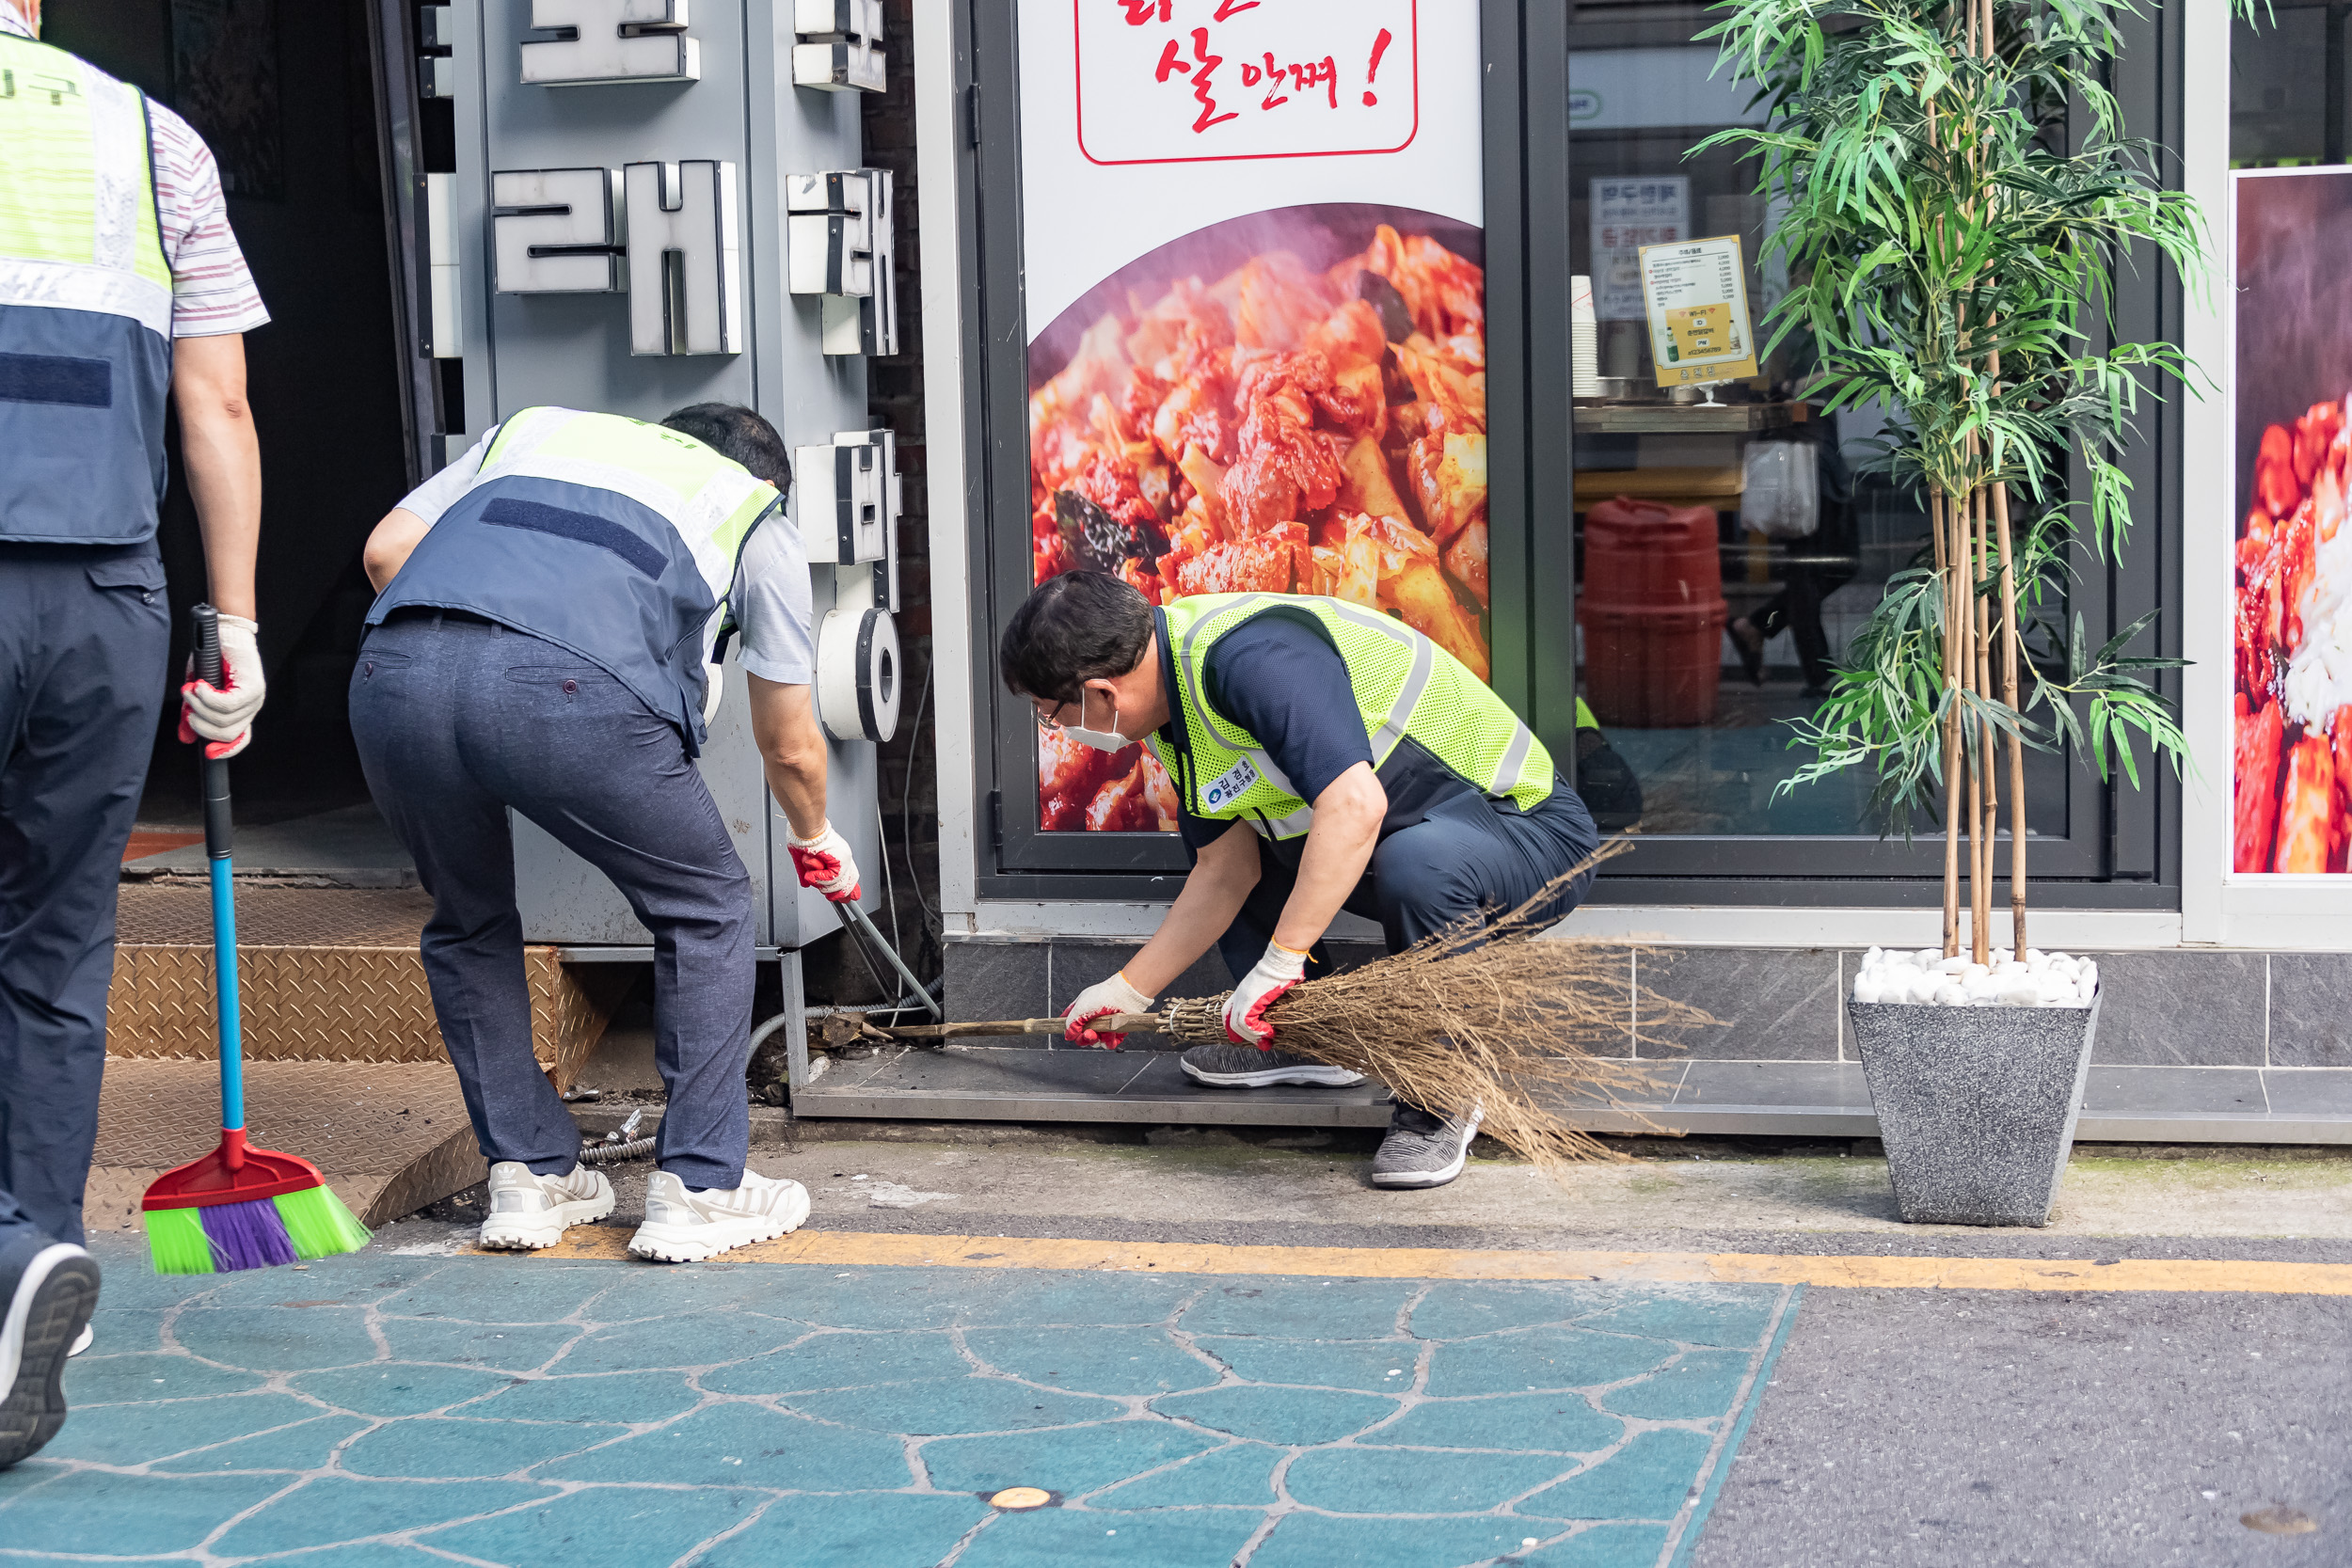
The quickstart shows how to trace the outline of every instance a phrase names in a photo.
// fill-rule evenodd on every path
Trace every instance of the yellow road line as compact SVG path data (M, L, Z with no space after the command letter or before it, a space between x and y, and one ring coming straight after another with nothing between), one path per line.
M1684 1283L1801 1284L1827 1288L2283 1293L2352 1296L2352 1265L2224 1259L2124 1259L2104 1265L2082 1259L1258 1246L804 1230L724 1254L727 1262L791 1263L840 1267L937 1267L1430 1279ZM578 1227L562 1243L532 1255L548 1259L602 1259L625 1258L628 1232L619 1227Z

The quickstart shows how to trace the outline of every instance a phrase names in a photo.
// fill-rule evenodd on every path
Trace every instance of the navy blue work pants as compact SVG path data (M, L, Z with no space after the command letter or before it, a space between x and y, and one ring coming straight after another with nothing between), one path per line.
M679 733L602 669L548 641L478 619L407 610L369 632L350 682L350 716L363 768L376 804L409 850L436 909L420 943L439 1025L486 1160L520 1162L541 1175L571 1169L580 1143L576 1122L535 1061L508 808L535 823L610 878L654 937L657 1062L669 1094L655 1149L659 1164L692 1188L739 1187L749 1146L746 1084L755 967L751 880Z
M151 542L130 547L0 544L0 1253L34 1230L71 1243L83 1241L83 1198L97 1130L120 866L143 789L166 684L170 616L159 554Z
M1394 954L1463 919L1477 916L1490 920L1519 906L1591 854L1598 844L1598 832L1583 802L1564 780L1557 780L1552 794L1530 811L1464 793L1437 805L1420 821L1389 833L1378 842L1365 877L1343 907L1380 925L1389 952ZM1295 884L1300 845L1260 843L1260 879L1217 945L1236 982L1263 956ZM1556 892L1540 913L1547 922L1565 917L1590 890L1591 871ZM1309 977L1327 972L1331 959L1324 942L1311 949Z

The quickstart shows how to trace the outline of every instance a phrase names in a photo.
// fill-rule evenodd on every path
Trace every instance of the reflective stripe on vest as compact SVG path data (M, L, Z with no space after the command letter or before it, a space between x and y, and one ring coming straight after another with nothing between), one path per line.
M106 76L62 50L0 33L0 305L72 309L127 317L165 339L171 330L172 277L159 240L145 101L137 89Z
M165 480L164 436L170 373L171 277L158 235L145 99L66 52L10 35L0 35L0 540L97 545L135 544L152 537Z
M725 621L738 561L751 531L781 504L774 490L692 436L617 416L538 406L506 420L469 486L433 526L368 613L371 626L403 607L464 610L530 633L598 664L699 746L708 658Z
M1408 735L1489 798L1508 797L1527 810L1549 795L1555 778L1549 753L1492 690L1428 638L1393 618L1347 602L1326 597L1267 594L1230 594L1180 598L1163 610L1179 688L1177 698L1191 755L1188 775L1180 784L1193 815L1206 818L1248 818L1262 835L1278 840L1297 837L1311 830L1314 812L1256 738L1217 713L1204 699L1207 654L1219 637L1255 615L1277 607L1305 610L1322 623L1347 667L1377 769Z
M624 494L664 517L686 543L718 610L724 610L744 539L776 499L772 491L742 467L690 436L623 417L536 406L520 412L503 423L470 489L509 475L548 479ZM715 641L720 624L714 619L705 646Z

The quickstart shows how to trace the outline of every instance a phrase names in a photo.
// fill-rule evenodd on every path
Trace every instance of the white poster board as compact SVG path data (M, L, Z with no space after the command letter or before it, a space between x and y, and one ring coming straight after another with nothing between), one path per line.
M1690 182L1687 176L1596 178L1589 182L1589 225L1591 261L1597 319L1640 321L1645 315L1640 271L1640 252L1646 245L1676 243L1686 236L1690 224Z

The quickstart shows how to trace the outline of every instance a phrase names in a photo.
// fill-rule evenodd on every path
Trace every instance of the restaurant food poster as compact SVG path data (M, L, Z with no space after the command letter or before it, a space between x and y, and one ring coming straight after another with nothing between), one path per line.
M2232 388L2234 462L2233 867L2238 875L2343 874L2352 833L2352 530L2344 527L2352 482L2352 427L2345 403L2352 387L2352 277L2343 260L2352 249L2352 169L2243 171L2233 176L2233 248L2235 372Z
M1275 0L1021 0L1018 9L1031 469L1031 581L1080 567L1116 572L1159 604L1188 594L1245 591L1328 594L1401 615L1485 678L1488 669L1481 43L1475 7L1428 0L1355 0L1343 7ZM1045 832L1158 832L1175 827L1176 796L1154 758L1137 747L1109 756L1041 731L1039 812Z

